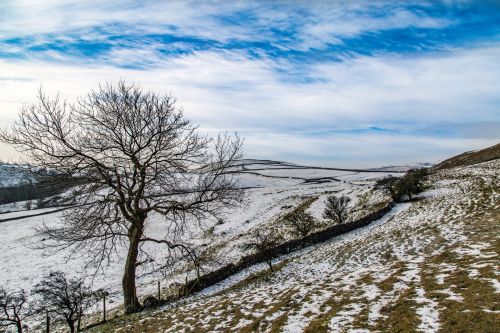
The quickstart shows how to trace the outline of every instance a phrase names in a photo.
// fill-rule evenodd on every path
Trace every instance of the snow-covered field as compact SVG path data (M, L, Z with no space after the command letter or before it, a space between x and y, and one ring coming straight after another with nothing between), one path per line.
M498 243L500 235L500 160L477 165L442 171L429 177L429 188L417 201L399 204L387 215L364 228L277 259L275 263L278 272L270 274L265 264L256 265L200 293L153 311L130 317L121 317L97 328L97 332L212 332L228 331L249 332L403 332L416 330L422 332L454 332L466 327L475 332L497 331L500 312L499 254ZM377 173L300 168L282 163L253 161L239 170L244 173L237 174L246 193L246 205L226 213L210 232L192 235L192 242L225 249L217 266L238 259L248 251L249 231L276 223L281 216L309 198L316 198L307 210L321 222L325 198L333 193L349 195L353 200L353 209L362 214L360 207L374 205L386 199L377 191L372 191L373 180L388 173ZM50 270L57 269L80 274L82 260L76 257L66 261L64 254L46 257L38 250L31 250L26 244L38 241L33 229L40 222L59 224L58 214L54 214L0 223L0 250L2 254L0 281L9 288L23 287L28 289ZM123 261L118 257L95 280L95 287L103 287L114 293L114 301L119 300L120 280ZM164 277L160 272L140 277L138 295L153 293L159 278L163 285L185 279L185 273L179 271ZM160 217L152 217L150 232L162 232ZM158 247L153 253L154 261L162 262L162 250Z
M499 327L500 303L499 263L500 213L500 160L440 172L429 177L431 188L421 195L420 200L397 205L390 214L366 227L278 259L276 265L280 271L270 274L264 265L257 265L199 294L167 306L162 309L132 317L119 318L95 330L101 332L293 332L460 332L497 332Z
M337 192L351 196L355 205L358 196L370 190L374 179L390 173L356 172L309 169L279 162L245 161L244 167L236 167L240 172L235 174L245 191L245 203L239 208L226 212L222 219L212 230L190 235L189 243L206 245L225 249L219 253L220 258L213 268L238 259L250 250L242 246L250 241L248 234L250 230L272 222L279 216L301 203L306 197L317 196L318 200L310 208L311 213L320 219L327 193ZM36 235L36 227L41 224L56 225L60 222L60 213L50 214L3 222L6 219L52 211L57 208L38 209L0 214L0 285L12 289L23 288L29 291L41 278L53 270L61 270L71 275L88 275L96 271L89 268L85 269L83 264L87 258L85 253L70 253L66 251L55 253L37 249L45 241ZM111 302L120 300L121 278L124 262L125 247L121 247L113 260L98 273L93 281L95 288L103 288L111 292ZM139 279L138 295L144 295L155 290L157 280L161 280L162 285L185 280L185 274L174 274L163 270L150 274L143 274ZM164 232L166 226L159 216L151 216L148 221L148 229L146 233L157 234ZM162 264L162 260L166 254L165 249L158 246L148 246L155 266ZM319 177L331 177L321 182L314 182ZM149 273L151 265L143 268L142 273ZM352 183L359 180L360 184Z

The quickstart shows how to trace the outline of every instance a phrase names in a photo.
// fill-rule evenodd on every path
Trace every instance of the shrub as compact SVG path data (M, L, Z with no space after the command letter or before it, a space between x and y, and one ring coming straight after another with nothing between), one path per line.
M392 176L388 176L378 180L376 183L375 188L378 188L382 190L390 195L393 201L397 202L401 201L402 193L401 185L401 181L399 178Z
M303 237L310 233L314 229L316 225L315 220L312 215L304 211L300 211L294 214L288 215L285 219L285 223L291 225L299 235Z
M272 229L266 230L261 230L257 229L251 234L252 238L252 242L248 245L256 249L257 253L264 256L265 260L269 267L271 272L273 272L272 259L271 255L269 257L269 252L279 245L280 245L282 241L282 237L277 231Z
M31 210L32 208L32 202L33 201L30 200L26 201L25 205L24 209L25 207L25 210Z
M52 272L36 285L31 292L38 297L39 303L37 306L39 312L48 312L57 317L65 320L71 332L75 332L75 322L78 322L78 329L80 326L81 319L85 311L93 306L97 300L96 293L91 290L89 286L84 283L83 279L68 279L62 271Z
M143 303L143 307L146 308L154 308L160 305L160 304L159 300L155 297L151 295L146 297Z
M422 168L420 169L413 169L408 171L403 177L399 178L391 176L386 177L381 179L376 182L376 188L380 188L390 195L392 199L396 202L402 201L405 196L410 200L412 200L412 196L416 194L421 193L424 189L424 181L427 174L427 170Z
M15 326L18 333L22 333L24 328L27 327L22 323L27 315L26 310L28 299L28 295L24 290L20 290L16 292L12 292L0 287L0 327Z
M340 224L345 222L347 220L349 213L349 204L351 200L348 196L339 196L341 197L334 196L330 196L327 198L325 210L323 216L327 219L333 220Z

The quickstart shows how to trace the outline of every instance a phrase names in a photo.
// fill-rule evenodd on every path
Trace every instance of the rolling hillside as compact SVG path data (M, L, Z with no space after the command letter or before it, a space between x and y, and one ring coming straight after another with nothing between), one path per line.
M198 227L184 240L192 245L214 250L217 259L204 270L211 270L236 261L252 251L244 245L251 242L250 231L278 222L279 217L289 212L306 200L315 199L308 209L318 220L323 220L322 215L325 198L332 193L338 193L350 196L353 200L353 204L359 206L358 198L363 198L363 204L376 204L388 199L378 192L371 192L375 179L391 174L390 172L367 172L361 171L313 168L272 161L247 160L234 167L235 174L241 187L245 189L245 200L242 206L234 210L227 211L220 221L208 221L206 226ZM1 285L14 289L19 288L30 290L35 283L52 270L61 270L70 274L94 273L92 269L85 269L84 262L86 258L84 253L78 253L66 261L69 251L55 253L33 249L46 240L36 235L35 229L39 224L56 225L61 222L57 206L45 209L7 212L0 215L0 250L4 255L1 265L0 276ZM145 267L141 266L138 291L141 297L155 291L158 279L164 286L185 281L187 263L181 259L170 271L158 270L169 251L160 245L152 246L148 249L151 254L151 259ZM123 245L113 257L109 265L103 268L94 280L94 288L104 288L111 293L110 300L116 304L121 300L121 278L123 259L126 249ZM152 215L148 223L148 233L159 234L168 232L168 225L162 222L161 217ZM25 265L24 258L30 257L30 266ZM194 271L188 271L189 278L193 277ZM363 214L360 209L355 214Z
M201 292L155 309L129 316L120 316L122 309L118 306L110 311L108 323L88 329L92 332L396 332L454 332L466 327L474 332L496 332L499 326L500 286L498 275L500 188L500 159L472 165L438 170L430 176L427 182L428 189L415 201L397 204L388 214L367 226L327 241L278 258L274 262L275 272L270 272L266 264L257 264ZM292 231L280 223L280 217L302 206L319 222L317 229L328 223L322 216L326 198L332 194L344 194L352 198L352 220L387 202L387 196L374 188L374 181L391 173L304 167L282 162L252 160L233 167L246 195L246 205L230 212L210 230L201 230L188 241L214 250L219 256L207 269L212 270L237 260L253 250L247 247L252 230L275 226L280 227L286 237L292 237ZM33 229L39 223L59 223L59 213L49 211L47 215L29 217L27 212L4 214L5 218L22 217L13 221L0 222L0 250L5 256L0 275L3 284L13 288L29 288L41 277L55 268L71 274L82 273L83 258L78 256L66 261L64 252L51 255L29 248L29 244L40 241ZM162 282L162 297L170 296L174 286L193 274L186 263L180 262L170 270L140 275L138 291L141 299L155 294L157 280ZM110 291L110 307L120 303L120 283L123 248L106 268L94 279L94 286ZM164 251L155 247L148 271L161 261ZM153 219L150 232L164 232L157 219ZM88 315L86 323L96 322L97 316ZM30 257L30 265L23 264L26 257Z
M279 259L279 272L270 273L264 265L257 265L250 270L196 295L153 311L116 319L96 329L97 332L351 332L497 332L500 325L500 284L498 276L500 221L500 160L496 159L488 162L438 171L428 179L429 189L414 202L398 204L390 214L366 227Z

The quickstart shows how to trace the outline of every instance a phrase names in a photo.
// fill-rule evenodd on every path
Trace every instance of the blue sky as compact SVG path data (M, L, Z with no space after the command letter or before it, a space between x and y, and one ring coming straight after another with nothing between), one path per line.
M450 155L500 142L500 3L496 1L156 1L41 1L3 0L0 6L0 124L7 125L14 120L22 103L32 101L40 83L50 93L59 92L70 100L84 94L100 82L123 79L143 84L145 88L175 95L189 117L205 132L238 131L245 137L247 157L285 160L303 163L358 167L419 162L435 162ZM2 145L2 159L16 158L13 150Z

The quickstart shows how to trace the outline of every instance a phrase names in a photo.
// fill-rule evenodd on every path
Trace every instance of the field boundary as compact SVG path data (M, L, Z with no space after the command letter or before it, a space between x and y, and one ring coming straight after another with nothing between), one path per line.
M40 213L33 214L27 215L18 216L9 218L1 219L0 218L0 223L6 222L23 219L27 218L40 216L45 215L47 215L55 213L69 209L70 207L62 207L64 208L59 208L52 210Z
M190 280L181 288L180 293L185 297L212 286L249 267L302 249L310 246L322 243L336 237L366 226L383 217L392 210L394 206L394 202L390 202L380 209L354 221L342 224L338 224L310 234L304 237L287 241L267 251L244 256L236 263L231 263L204 275L197 279ZM178 300L180 298L174 297L175 298L163 300L162 304L166 304L172 301Z

